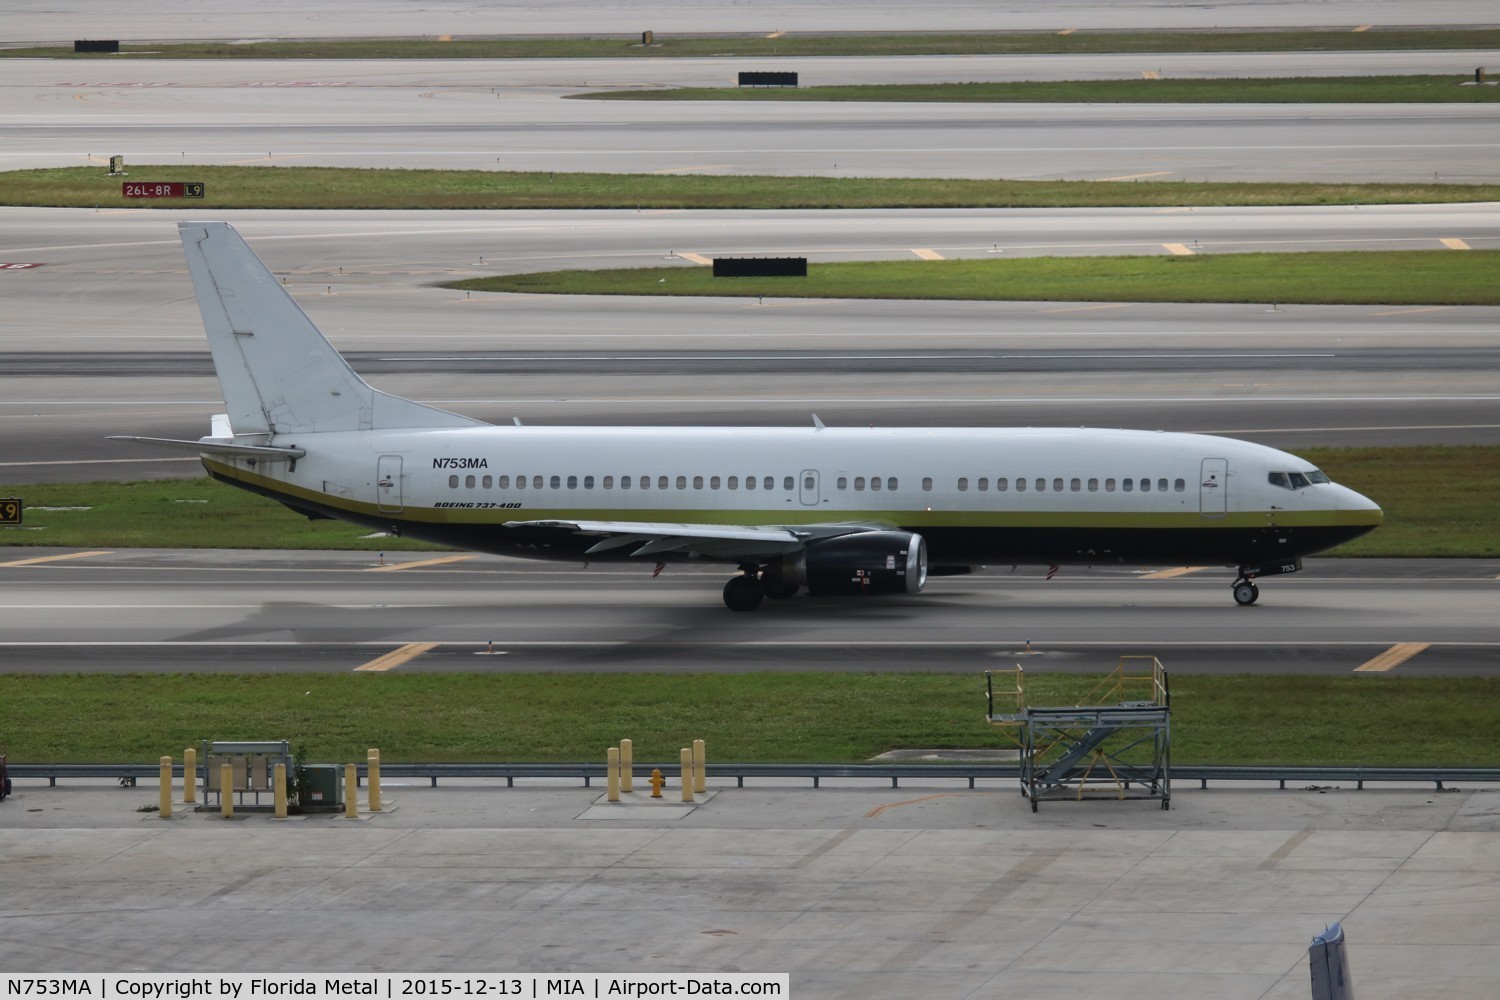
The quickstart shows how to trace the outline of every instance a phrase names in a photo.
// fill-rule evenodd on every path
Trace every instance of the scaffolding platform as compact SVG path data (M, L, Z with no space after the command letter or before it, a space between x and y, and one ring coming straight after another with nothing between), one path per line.
M990 724L1008 729L1019 743L1021 787L1035 813L1041 800L1082 800L1088 798L1160 800L1162 809L1170 809L1170 696L1167 671L1155 657L1122 657L1116 669L1084 699L1094 703L1060 707L1026 706L1021 667L1015 669L1015 712L994 713L994 674L1012 671L987 672ZM1137 689L1142 697L1130 700L1125 696Z

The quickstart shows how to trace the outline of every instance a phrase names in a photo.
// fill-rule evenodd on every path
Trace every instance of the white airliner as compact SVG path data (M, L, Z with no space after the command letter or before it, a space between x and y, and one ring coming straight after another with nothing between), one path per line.
M862 595L920 592L929 575L962 574L984 564L1226 565L1238 569L1232 595L1241 606L1256 602L1256 578L1300 570L1302 557L1364 534L1382 522L1381 508L1293 455L1255 444L1208 435L1093 429L878 429L825 427L815 416L805 428L493 426L373 389L354 372L233 229L222 222L185 222L178 225L226 407L201 440L125 438L196 451L212 478L280 501L294 511L466 549L537 559L636 562L649 568L684 559L739 567L724 587L724 604L739 612L797 594Z

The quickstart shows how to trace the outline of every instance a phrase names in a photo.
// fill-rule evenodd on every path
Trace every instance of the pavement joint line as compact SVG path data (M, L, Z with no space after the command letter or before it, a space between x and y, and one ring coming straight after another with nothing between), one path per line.
M354 668L354 672L387 672L439 646L438 642L415 642L409 643Z
M87 551L30 558L4 562L0 562L0 567L28 566L89 557L113 554L108 550Z
M1404 642L1395 644L1382 653L1356 668L1354 672L1388 672L1427 649L1431 643Z
M1163 570L1142 575L1139 579L1146 580L1156 580L1169 579L1211 568L1206 566L1187 566Z
M1185 244L1179 243L1164 243L1161 245L1173 255L1184 256L1188 256L1195 255L1195 251L1189 248Z
M449 564L474 559L475 555L456 555L404 563L392 564L367 568L364 572L387 572L445 564Z
M1468 250L1473 249L1467 242L1460 238L1440 238L1440 241L1445 248L1456 250Z

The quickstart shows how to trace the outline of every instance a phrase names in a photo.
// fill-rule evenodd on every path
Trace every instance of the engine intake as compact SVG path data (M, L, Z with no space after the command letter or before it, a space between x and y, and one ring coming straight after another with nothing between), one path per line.
M802 551L781 557L764 568L766 581L775 585L806 586L810 593L828 595L918 593L924 588L928 574L926 542L920 534L882 530L863 532L810 542Z

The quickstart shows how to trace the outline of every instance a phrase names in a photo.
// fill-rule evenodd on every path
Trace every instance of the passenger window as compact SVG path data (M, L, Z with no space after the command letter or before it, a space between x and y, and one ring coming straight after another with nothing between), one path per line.
M1008 479L1005 477L997 477L995 481L995 488L997 492L1008 491Z
M752 476L747 476L744 480L745 489L751 491L755 490L757 486L756 477Z
M931 491L933 487L933 481L931 477L924 477L922 481L922 489L925 491Z
M496 485L498 489L503 490L508 489L510 480L508 475L502 475L497 478Z
M557 490L561 488L561 477L557 475L550 476L550 489Z
M787 492L791 492L796 488L794 476L785 476L783 484L783 490Z
M585 489L594 489L595 480L594 475L584 476L583 485Z
M1036 479L1034 484L1036 491L1046 491L1046 480L1040 477Z
M1159 478L1157 481L1157 492L1168 492L1168 480L1164 478Z
M872 477L870 481L870 487L872 491L880 491L882 484L881 477Z
M532 478L532 485L534 489L543 489L543 477L540 475L534 475Z
M1133 480L1129 478L1126 478L1121 481L1122 492L1133 492Z
M611 475L605 475L602 479L602 485L605 490L613 489L614 485L614 477Z
M459 477L455 474L449 476L449 488L456 489L459 485Z
M816 477L809 475L804 478L803 489L810 491L816 489Z
M1185 492L1185 480L1180 478L1175 480L1174 485L1175 492Z
M774 490L774 476L765 476L762 485L764 490L769 491Z
M968 490L968 479L965 477L960 477L957 481L957 488L960 492L964 492Z
M1053 483L1053 492L1063 492L1064 488L1064 482L1062 478L1054 478Z
M1097 492L1099 488L1099 480L1096 478L1090 478L1088 481L1088 492Z
M682 475L676 476L676 489L683 490L687 488L687 477Z
M472 474L465 477L465 489L473 489L475 486L475 478Z
M1140 488L1141 492L1150 492L1151 488L1151 480L1148 478L1144 478L1140 480Z
M643 475L639 477L639 489L644 490L649 490L651 487L651 477L648 475Z
M1024 478L1018 477L1016 481L1016 491L1027 491L1027 482Z
M577 488L578 479L576 475L569 475L567 478L567 485L568 489L572 490Z
M898 488L898 479L895 477L888 477L887 482L887 491L896 491Z
M1112 478L1107 478L1105 481L1105 492L1114 492L1116 488L1116 481Z
M846 476L838 476L836 482L836 488L841 491L848 489L848 480Z
M620 478L620 488L623 490L627 490L631 488L631 476L625 475Z
M703 477L701 475L693 477L693 490L702 490L704 485Z
M717 475L710 477L710 488L714 490L719 490L721 487L721 477Z
M729 476L727 479L727 488L730 490L738 490L738 476Z
M854 482L854 487L855 491L864 491L865 487L865 478L861 476L859 477L855 477Z
M480 485L482 489L490 489L492 484L492 480L491 476L487 475L482 477Z
M979 477L976 484L978 491L987 492L989 487L989 482L987 477Z
M1072 478L1070 484L1071 492L1079 492L1081 489L1081 481L1077 478Z
M663 490L669 489L669 477L664 475L661 476L658 476L657 483L657 488Z

